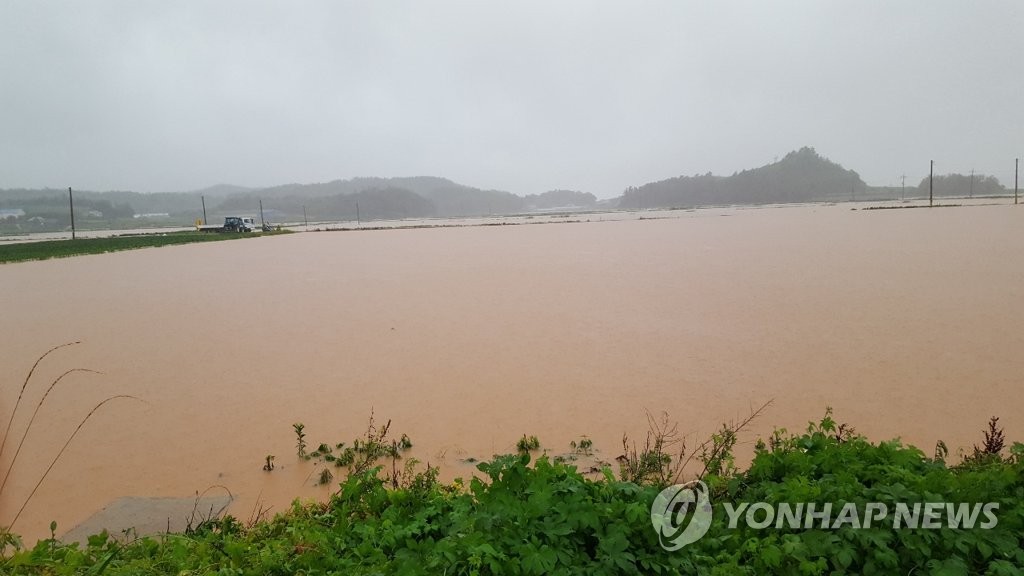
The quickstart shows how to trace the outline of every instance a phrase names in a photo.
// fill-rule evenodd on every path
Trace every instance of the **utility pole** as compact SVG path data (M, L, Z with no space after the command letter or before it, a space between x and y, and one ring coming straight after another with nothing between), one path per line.
M68 188L69 196L69 204L70 214L72 233L72 240L76 240L76 233L74 215L73 199L72 188L70 187Z
M929 187L929 207L933 206L933 176L934 162L932 159L930 162Z
M974 173L974 169L972 169L971 173L969 197L973 199L973 191Z
M304 221L306 231L308 231L308 218L307 214L306 207L307 206L303 205Z
M201 196L203 212L203 225L207 225L208 224L207 219L207 215L205 203L205 196Z
M357 228L360 224L360 217L359 204L357 200L356 203L357 223Z
M905 175L904 173L901 177L902 181L901 186L901 201L905 200Z
M266 227L263 210L262 201L260 198L259 202L259 206L261 219L261 228L263 229L267 228Z
M1019 157L1015 161L1015 183L1014 192L1015 204L1018 204L1018 185L1019 163Z

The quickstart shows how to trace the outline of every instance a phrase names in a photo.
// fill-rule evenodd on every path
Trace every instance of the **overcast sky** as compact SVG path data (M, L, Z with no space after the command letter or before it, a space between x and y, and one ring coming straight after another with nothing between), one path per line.
M935 159L937 173L978 170L1013 185L1013 158L1024 154L1024 3L1018 1L654 2L539 2L141 1L69 1L3 0L0 4L0 187L65 187L151 191L191 190L218 183L258 186L365 176L440 175L469 185L526 194L567 187L611 198L628 186L699 171L726 174L767 163L805 145L857 172L871 185L898 185L902 172L915 185Z

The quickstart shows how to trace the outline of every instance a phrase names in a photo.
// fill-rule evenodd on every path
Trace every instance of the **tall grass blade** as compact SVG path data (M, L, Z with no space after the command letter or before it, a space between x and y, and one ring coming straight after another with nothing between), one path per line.
M33 488L21 507L8 526L8 530L13 527L28 504L42 483L70 444L87 421L103 406L111 401L122 398L130 399L145 402L135 396L127 395L114 395L98 403L83 419L69 437L61 449L52 461Z
M51 353L63 347L80 344L80 341L73 341L56 346L52 348L39 357L33 365L24 381L6 427L3 438L0 442L0 459L2 459L4 447L14 419L24 392L34 372L42 360Z
M52 382L38 403L24 431L15 453L12 458L3 480L0 484L0 492L2 494L9 477L35 419L39 411L49 394L57 384L65 377L74 372L84 372L96 374L103 374L94 370L82 368L74 368L66 371Z

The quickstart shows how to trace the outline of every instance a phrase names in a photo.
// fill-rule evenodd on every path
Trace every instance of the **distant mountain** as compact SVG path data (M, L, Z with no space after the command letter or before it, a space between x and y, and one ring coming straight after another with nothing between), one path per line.
M682 176L627 189L619 201L619 207L625 209L734 204L756 204L822 201L849 199L858 193L865 194L869 189L857 173L818 155L814 148L806 147L790 153L777 162L724 177L710 174Z
M307 212L319 220L353 220L360 219L364 221L395 218L419 218L436 216L436 208L430 201L417 194L406 189L395 187L365 189L359 192L309 198Z
M778 161L728 176L704 175L682 176L627 189L621 197L597 201L593 194L568 189L521 196L504 191L479 189L443 178L426 176L385 178L365 177L310 184L290 184L265 188L248 188L224 183L190 192L155 193L74 191L76 222L80 227L123 228L153 225L185 226L204 216L203 202L205 198L207 222L215 223L230 215L258 216L261 201L267 218L273 222L311 220L363 220L515 214L538 210L602 210L716 205L888 199L928 195L927 177L915 188L868 187L857 173L819 155L812 147L791 152ZM69 225L67 189L0 189L0 209L6 214L0 221L0 234L61 229ZM935 196L974 194L978 196L1006 194L1006 189L992 176L951 174L934 178Z
M76 219L95 227L122 228L148 224L171 225L187 225L204 216L204 200L206 221L214 223L229 215L258 215L261 201L266 215L276 221L300 221L305 217L314 220L361 220L465 216L520 213L527 210L526 199L508 192L475 188L437 177L376 178L370 177L311 184L291 184L259 189L222 184L190 192L142 193L121 191L101 192L75 190ZM0 208L25 215L0 221L0 233L62 228L69 225L67 190L0 189Z
M371 177L312 184L291 184L230 195L215 207L218 212L251 212L261 199L265 209L272 209L290 217L302 217L304 205L310 217L318 219L332 219L342 205L351 207L351 219L355 219L355 197L359 195L361 209L364 202L373 202L382 210L366 218L400 218L429 216L463 216L518 213L525 210L524 198L507 192L480 189L460 184L438 177L407 177L383 178ZM405 202L397 201L399 191L404 193ZM375 195L386 194L387 198L374 200ZM326 209L329 204L330 210L321 214L320 209ZM332 200L321 201L324 197Z
M593 194L569 190L553 190L537 195L529 195L525 197L525 203L528 209L542 210L560 208L591 208L595 207L597 203L597 199Z

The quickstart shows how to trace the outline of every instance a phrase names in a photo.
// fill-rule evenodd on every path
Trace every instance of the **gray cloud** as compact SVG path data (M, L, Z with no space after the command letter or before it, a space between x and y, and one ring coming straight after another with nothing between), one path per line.
M37 2L13 0L0 7L0 187L71 186L96 189L181 190L222 182L252 185L321 181L364 175L442 175L474 186L500 188L523 194L558 188L582 189L606 197L651 180L709 170L722 174L762 164L805 144L857 171L871 184L896 184L902 172L915 184L934 158L940 171L984 171L1012 184L1013 157L1022 154L1024 72L1018 61L1024 50L1024 6L1016 2L525 2L505 3L463 2Z

